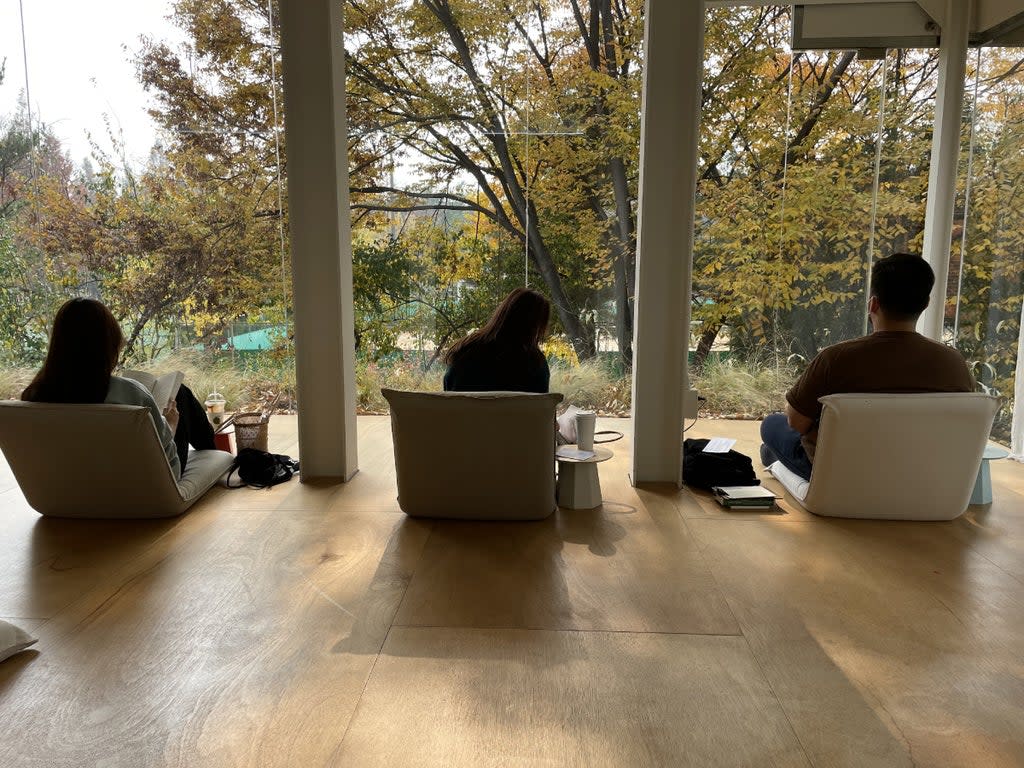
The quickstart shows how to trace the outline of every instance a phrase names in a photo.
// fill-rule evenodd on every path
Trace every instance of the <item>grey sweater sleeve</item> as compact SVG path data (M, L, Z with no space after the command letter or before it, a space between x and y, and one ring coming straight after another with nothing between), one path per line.
M133 380L112 376L105 402L109 404L140 405L146 406L150 409L156 429L169 464L176 480L180 479L181 469L173 434L166 420L151 395L145 387Z

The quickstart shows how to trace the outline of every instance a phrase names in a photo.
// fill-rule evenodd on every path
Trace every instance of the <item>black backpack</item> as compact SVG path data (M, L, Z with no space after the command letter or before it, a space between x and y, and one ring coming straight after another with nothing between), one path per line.
M250 448L243 448L239 452L229 473L227 483L230 487L231 474L237 472L239 478L243 484L256 488L266 488L289 481L299 470L299 462L285 455L272 454L268 452Z
M718 486L749 486L760 485L753 468L752 460L743 454L731 449L728 453L705 453L704 450L709 440L689 438L684 441L683 480L686 485L698 488L709 489Z

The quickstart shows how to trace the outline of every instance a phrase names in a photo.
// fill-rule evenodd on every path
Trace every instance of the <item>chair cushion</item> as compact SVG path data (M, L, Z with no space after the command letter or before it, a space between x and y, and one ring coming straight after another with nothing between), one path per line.
M843 517L914 520L950 520L962 514L968 504L998 404L997 399L981 393L928 393L924 394L845 394L822 397L823 410L812 477L803 496L793 493L809 511L819 515ZM772 472L792 492L783 472Z
M36 638L32 637L18 627L0 619L0 662L18 653L37 642Z
M218 450L190 451L185 471L178 482L178 490L184 502L190 503L197 499L216 483L223 474L232 466L235 457L230 453Z
M29 504L41 514L60 517L125 518L173 517L181 513L212 484L231 460L231 455L211 450L197 453L220 454L215 458L198 458L195 468L188 466L180 488L168 463L148 407L101 404L58 404L0 401L0 446Z
M495 392L471 393L428 393L381 390L390 404L400 508L411 516L471 519L542 519L556 509L554 476L555 408L562 395Z
M789 469L780 461L776 461L768 467L768 470L796 500L802 503L806 496L809 486L809 481Z

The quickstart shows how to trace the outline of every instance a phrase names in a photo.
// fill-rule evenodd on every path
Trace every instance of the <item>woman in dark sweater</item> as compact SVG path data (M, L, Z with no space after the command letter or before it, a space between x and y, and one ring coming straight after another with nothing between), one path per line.
M513 291L499 306L486 324L454 344L444 358L448 367L444 380L444 390L449 391L475 392L480 391L505 391L547 393L549 386L549 371L546 359L538 345L546 332L550 313L549 303L541 294L523 287Z

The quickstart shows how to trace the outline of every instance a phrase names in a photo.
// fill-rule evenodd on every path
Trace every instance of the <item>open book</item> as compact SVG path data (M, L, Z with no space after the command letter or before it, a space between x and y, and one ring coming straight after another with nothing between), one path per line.
M157 406L161 411L165 410L171 401L175 398L184 378L184 373L180 371L174 371L157 377L147 372L134 370L122 370L121 376L134 380L146 387L152 395Z

